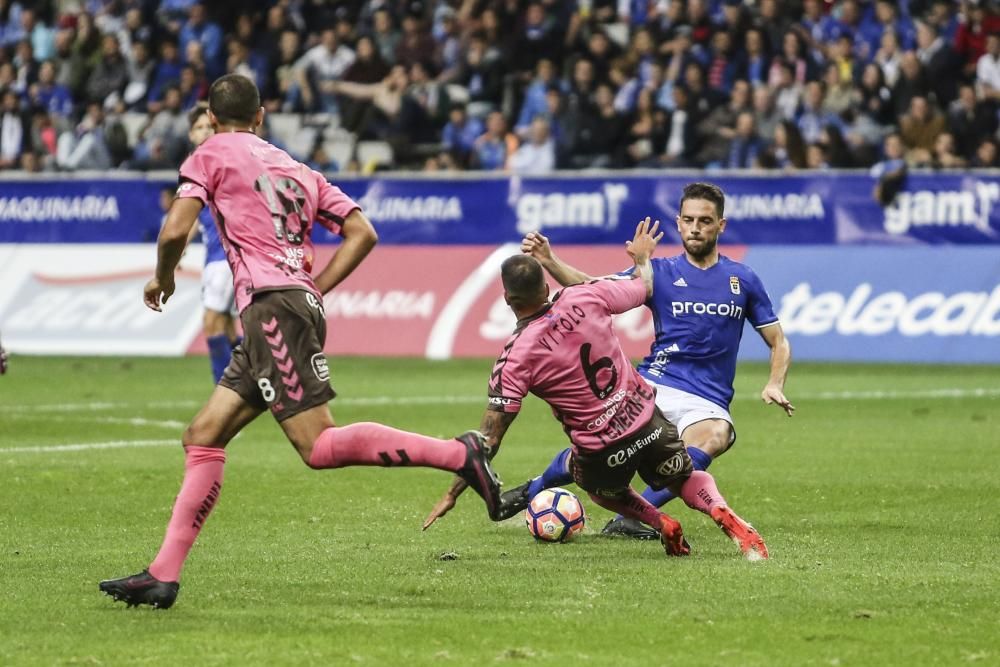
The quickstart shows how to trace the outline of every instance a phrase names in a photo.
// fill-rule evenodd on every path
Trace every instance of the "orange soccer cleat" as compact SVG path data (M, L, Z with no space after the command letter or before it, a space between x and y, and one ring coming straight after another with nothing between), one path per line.
M768 553L765 543L757 531L748 523L737 515L728 506L716 506L711 509L711 517L727 536L731 538L739 547L748 560L753 561L768 559Z
M683 536L682 529L680 523L667 514L661 513L660 540L668 556L685 556L690 555L690 546Z

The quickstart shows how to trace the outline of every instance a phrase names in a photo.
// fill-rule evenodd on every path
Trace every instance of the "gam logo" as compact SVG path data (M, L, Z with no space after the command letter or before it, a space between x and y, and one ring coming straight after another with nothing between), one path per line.
M970 227L992 236L996 233L990 226L990 218L994 203L1000 199L1000 184L993 182L984 182L976 180L973 184L973 188L959 191L939 191L921 190L913 192L901 192L891 206L885 209L884 229L891 234L900 235L908 233L912 227L931 226L963 226Z
M628 184L620 183L604 183L600 192L579 192L569 193L555 192L547 194L535 193L520 195L513 203L516 212L518 233L525 234L549 228L568 227L591 227L611 229L617 229L622 204L629 196Z

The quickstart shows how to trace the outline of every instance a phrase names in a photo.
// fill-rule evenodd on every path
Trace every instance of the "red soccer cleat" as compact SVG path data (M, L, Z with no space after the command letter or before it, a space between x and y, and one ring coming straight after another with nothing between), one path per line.
M750 561L755 561L768 559L768 553L765 543L757 531L748 523L737 515L728 506L716 506L711 509L711 517L727 536L731 538Z
M667 514L661 513L660 540L668 556L685 556L690 555L690 546L683 536L682 529L680 523Z

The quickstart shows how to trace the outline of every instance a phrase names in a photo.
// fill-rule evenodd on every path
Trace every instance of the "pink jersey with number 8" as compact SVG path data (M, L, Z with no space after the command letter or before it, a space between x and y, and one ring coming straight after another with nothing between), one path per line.
M344 220L358 205L338 188L328 183L324 177L248 131L217 133L203 143L181 166L177 196L196 198L211 207L234 279L237 307L241 311L250 303L254 293L286 288L303 288L319 295L312 277L314 251L310 233L314 219L331 231L339 234Z

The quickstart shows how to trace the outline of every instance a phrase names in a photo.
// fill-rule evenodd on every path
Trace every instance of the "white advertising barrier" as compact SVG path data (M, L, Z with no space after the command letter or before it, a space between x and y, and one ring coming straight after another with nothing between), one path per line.
M992 246L882 247L725 246L724 253L753 267L763 280L799 360L985 363L1000 364L1000 254ZM160 314L147 310L141 300L142 286L152 274L156 254L153 245L0 245L0 330L5 345L16 353L176 355L206 351L200 331L199 273L203 250L194 246L183 261L175 295ZM515 243L501 246L379 246L346 281L324 299L329 326L326 351L334 355L420 356L435 359L497 356L514 327L514 318L503 300L498 268L503 259L519 251ZM556 249L563 259L595 276L626 269L628 262L622 246L565 246ZM643 307L617 317L616 330L630 357L646 355L654 333L649 311ZM741 353L743 359L767 359L767 350L753 329L747 328ZM693 291L689 300L668 305L674 314L710 312L716 304L700 302ZM319 247L314 266L323 267L335 249ZM680 248L670 245L659 249L658 256L676 255Z
M0 244L0 280L5 287L0 297L0 334L10 351L23 354L140 355L177 355L207 351L200 330L200 269L204 255L202 246L191 246L181 264L175 294L159 314L147 309L142 302L142 289L155 267L155 247L149 244L63 245ZM326 351L333 354L419 356L435 359L496 356L515 326L514 317L503 301L498 267L504 258L518 252L517 244L499 246L379 246L344 283L324 299L329 324ZM654 329L648 311L638 309L617 318L618 332L631 355L645 355ZM623 249L603 246L568 247L565 258L582 266L606 267L617 272L629 263ZM336 248L319 246L314 266L323 267Z
M192 246L186 253L176 278L177 290L162 313L151 312L142 302L143 285L152 277L156 258L156 247L150 244L86 245L0 245L0 333L5 346L15 353L38 354L122 355L180 355L186 353L200 329L200 270L204 255L202 246Z
M838 247L771 247L748 247L744 259L760 275L771 296L797 359L844 361L984 363L1000 365L1000 253L988 246ZM747 357L764 357L764 346L752 343L744 346Z

